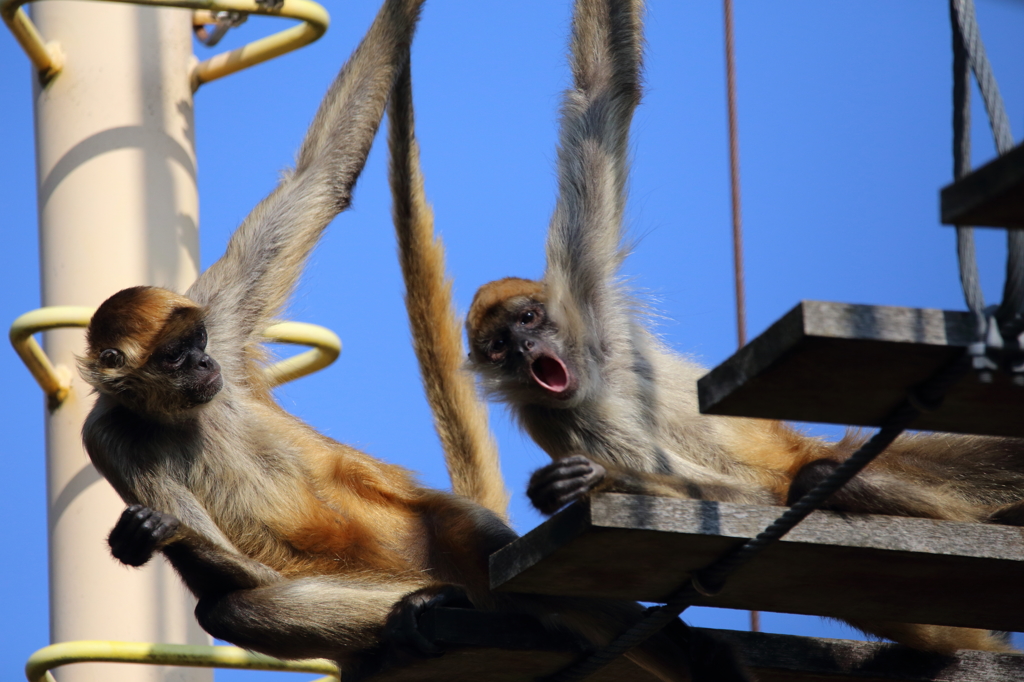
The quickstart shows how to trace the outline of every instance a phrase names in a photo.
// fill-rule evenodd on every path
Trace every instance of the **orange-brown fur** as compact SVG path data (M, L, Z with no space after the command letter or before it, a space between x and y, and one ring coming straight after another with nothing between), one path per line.
M405 298L413 342L428 400L434 415L435 427L441 439L454 491L476 501L504 518L507 514L508 494L501 474L497 447L489 429L486 407L477 397L472 376L465 370L461 328L452 303L451 283L446 276L444 246L433 234L433 212L425 196L417 142L413 134L413 112L410 84L402 79L393 93L389 111L390 180L393 198L393 219L398 240L400 263L406 288Z

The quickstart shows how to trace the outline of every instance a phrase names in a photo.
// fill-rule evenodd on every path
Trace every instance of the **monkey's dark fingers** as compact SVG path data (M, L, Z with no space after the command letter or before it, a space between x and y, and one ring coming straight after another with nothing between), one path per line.
M591 488L581 483L573 489L554 491L550 489L536 490L528 490L528 496L535 508L547 515L553 514L563 507L585 496Z
M559 460L539 470L532 476L527 491L527 495L535 507L544 514L552 514L562 507L584 496L605 478L607 472L604 467L580 455Z
M141 505L132 505L124 511L108 539L113 556L121 562L131 566L140 566L146 563L158 547L177 532L180 522L173 516L161 513Z
M581 455L576 455L571 457L560 459L535 471L532 475L529 483L530 487L541 487L559 480L584 477L594 472L594 462Z

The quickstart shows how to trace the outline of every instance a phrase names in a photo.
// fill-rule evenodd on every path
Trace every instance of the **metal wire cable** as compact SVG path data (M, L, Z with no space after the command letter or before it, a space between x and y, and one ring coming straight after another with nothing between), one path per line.
M951 24L953 28L953 142L954 178L959 179L968 174L971 168L971 139L970 135L971 105L970 81L971 65L958 18L956 2L950 1ZM979 334L984 334L984 296L980 283L973 229L969 226L958 226L956 228L959 271L963 291L968 308L978 319Z
M735 291L738 347L746 345L746 323L742 228L738 123L735 68L735 59L732 0L724 0L724 17L727 91L727 108L729 143L730 179Z
M1012 149L1014 143L1004 103L981 38L973 0L950 0L950 10L954 36L954 169L957 180L970 171L970 108L969 71L973 71L986 108L997 151L1001 155ZM1024 325L1024 232L1010 228L1007 236L1008 244L1007 267L1002 301L996 314L1001 323L1017 334ZM977 267L972 234L969 228L957 226L958 248L962 283L969 308L978 315L984 309L984 305L977 273Z

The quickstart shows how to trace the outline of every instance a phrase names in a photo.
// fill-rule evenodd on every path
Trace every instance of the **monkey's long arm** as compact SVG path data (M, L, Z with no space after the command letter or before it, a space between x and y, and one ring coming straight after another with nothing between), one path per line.
M575 7L571 52L574 86L566 93L563 103L558 161L559 197L549 230L545 279L548 290L548 307L575 345L595 347L610 340L608 335L628 329L629 303L613 282L625 253L621 243L628 163L628 140L631 117L640 99L641 34L640 26L641 0L608 3L579 0Z
M300 148L295 169L249 215L230 240L225 255L201 275L186 294L198 303L210 306L209 324L210 344L222 365L229 356L241 359L241 351L258 340L258 334L284 306L302 270L307 257L331 220L350 205L351 191L363 167L397 73L406 59L422 0L386 0L369 31L330 87Z
M453 490L506 518L509 497L500 469L498 451L489 427L486 408L477 395L472 377L463 368L465 353L461 338L462 328L452 304L452 284L445 275L444 245L434 236L432 211L425 196L417 142L415 136L410 65L408 61L397 79L388 108L390 161L389 176L393 200L393 217L406 292L405 297L413 341L427 398L433 412L435 427L442 442Z

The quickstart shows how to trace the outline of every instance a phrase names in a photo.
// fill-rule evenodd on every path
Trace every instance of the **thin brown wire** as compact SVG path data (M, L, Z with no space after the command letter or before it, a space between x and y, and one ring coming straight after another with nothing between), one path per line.
M738 346L742 348L746 341L745 291L742 241L742 223L739 154L738 121L737 112L734 43L733 32L733 11L732 0L724 0L727 96L732 222Z
M729 144L732 226L738 348L746 344L745 288L742 241L742 224L739 155L738 122L736 96L735 62L732 0L724 0L724 18L727 86L727 101ZM750 631L760 632L760 611L750 611Z

